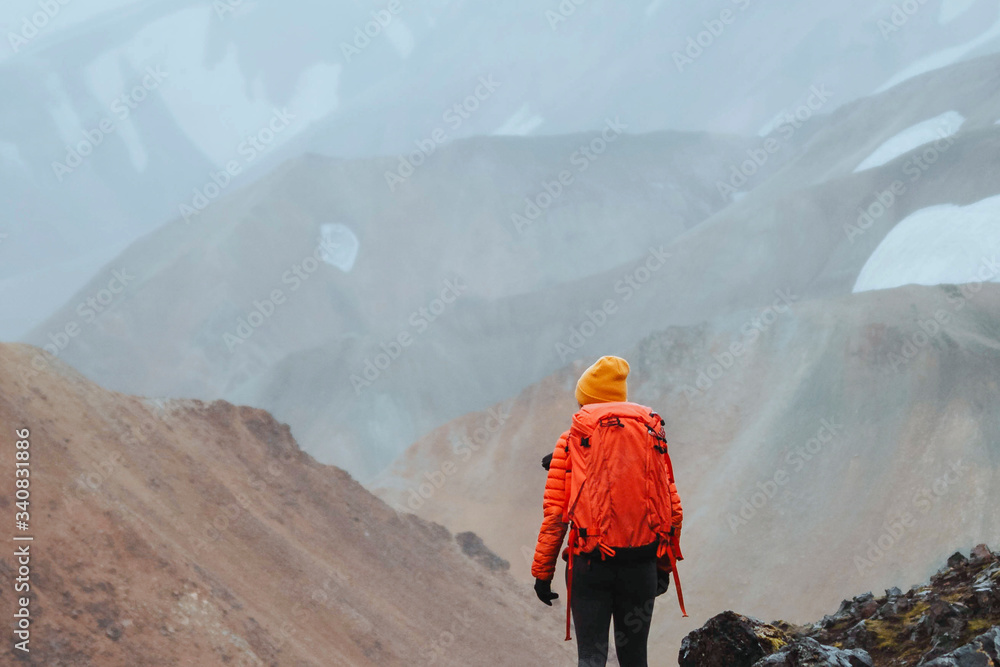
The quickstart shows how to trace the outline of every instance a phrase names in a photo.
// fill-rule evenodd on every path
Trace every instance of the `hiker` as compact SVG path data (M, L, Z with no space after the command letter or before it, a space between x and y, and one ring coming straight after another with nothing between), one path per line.
M647 667L647 642L655 597L667 591L671 571L676 579L676 561L683 558L678 549L683 512L674 482L661 418L647 407L628 402L627 383L629 364L621 357L605 356L584 372L576 385L576 398L581 410L574 415L571 429L561 435L552 454L542 460L548 471L543 503L544 515L532 566L536 596L549 607L559 596L550 590L560 549L568 532L570 538L562 559L567 561L567 642L570 638L570 612L575 627L580 667L605 667L608 655L610 625L614 621L615 648L621 667ZM677 585L678 596L684 616L683 598Z

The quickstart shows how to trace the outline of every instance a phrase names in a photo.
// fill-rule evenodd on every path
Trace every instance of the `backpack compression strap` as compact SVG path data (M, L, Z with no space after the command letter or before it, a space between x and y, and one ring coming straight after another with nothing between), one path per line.
M661 547L663 547L664 553L668 558L672 571L678 598L679 605L682 612L683 617L688 617L685 607L683 596L682 589L677 570L677 560L672 541L661 542Z

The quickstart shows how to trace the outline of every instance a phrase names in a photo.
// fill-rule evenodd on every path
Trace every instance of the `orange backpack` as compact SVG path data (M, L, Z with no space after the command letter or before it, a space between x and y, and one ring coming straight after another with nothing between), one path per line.
M682 613L686 616L673 547L673 510L670 490L673 474L661 417L649 408L635 403L617 402L589 404L575 414L567 442L567 487L569 494L563 521L569 525L569 591L567 597L571 597L573 554L599 551L603 556L614 556L616 548L640 547L659 542L657 558L668 558L672 568ZM567 641L570 626L568 598L567 603Z

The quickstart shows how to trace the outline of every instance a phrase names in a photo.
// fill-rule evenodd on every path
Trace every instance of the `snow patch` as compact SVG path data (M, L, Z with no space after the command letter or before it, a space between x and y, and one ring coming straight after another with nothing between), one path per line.
M336 267L345 273L349 273L353 269L360 247L360 242L352 230L346 225L337 223L333 224L323 224L320 229L321 237L321 256L324 262Z
M888 140L880 146L867 158L854 169L855 173L882 165L916 148L932 141L949 137L957 133L966 120L962 115L954 111L950 111L936 117L911 126Z
M157 92L175 120L194 144L217 166L238 157L238 147L245 138L260 131L273 116L275 109L264 93L262 80L248 80L240 68L236 46L230 45L223 57L210 68L205 65L210 32L218 19L210 5L182 9L146 25L136 32L129 41L108 55L139 71L150 65L159 65L168 76ZM295 116L292 124L276 138L276 144L285 143L315 120L336 109L340 66L319 61L300 75L295 94L288 104L288 111Z
M977 0L942 0L938 21L939 25L947 25L966 12L975 4Z
M926 208L915 212L896 225L874 251L859 274L853 292L892 288L908 284L932 285L945 284L963 284L983 281L1000 283L1000 265L996 264L1000 256L1000 196L994 196L967 206L943 205Z
M60 0L56 11L52 14L52 18L39 29L37 37L30 40L26 50L38 42L44 42L68 28L75 27L104 13L118 11L131 4L135 4L135 0L90 0L83 2ZM4 45L0 50L0 63L9 58L14 58L18 56L8 45L8 32L20 34L23 19L32 17L43 8L38 0L3 0L2 6L3 18L0 25ZM56 9L49 3L44 3L51 8Z
M81 121L74 108L72 101L67 93L61 80L57 74L50 72L45 81L45 88L53 102L49 108L49 113L55 124L60 138L68 145L73 145L83 140Z
M122 97L126 92L125 76L122 71L122 61L117 51L110 51L98 57L85 69L84 77L90 90L96 99L102 102L104 113L96 122L106 119L111 121L114 128L111 133L120 138L125 145L131 163L137 172L143 172L148 164L148 156L145 147L133 122L133 112L123 120L111 107L115 99ZM136 114L139 108L145 102L138 102Z
M1000 38L1000 16L998 21L983 34L963 44L938 51L918 60L892 77L876 90L875 93L881 93L909 79L933 70L939 69L955 63L979 47L995 39Z
M342 65L338 63L319 62L311 66L300 74L290 109L300 121L304 119L306 123L314 121L325 116L338 106L339 102L338 91Z
M539 115L531 113L529 103L523 105L500 126L493 133L493 135L516 136L524 136L529 134L544 123L544 118Z

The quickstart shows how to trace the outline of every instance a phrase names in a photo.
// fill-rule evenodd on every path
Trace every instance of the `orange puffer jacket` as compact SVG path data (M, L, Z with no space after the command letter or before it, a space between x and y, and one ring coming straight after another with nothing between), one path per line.
M563 520L567 507L569 488L567 477L567 440L570 432L566 431L560 437L555 447L549 469L543 499L543 519L537 543L532 566L532 576L547 581L553 579L560 549L569 526ZM669 485L672 505L674 512L673 521L678 540L683 516L681 502L673 479L669 479Z

